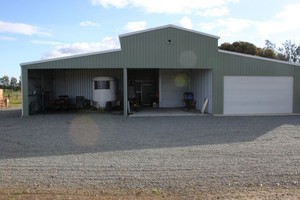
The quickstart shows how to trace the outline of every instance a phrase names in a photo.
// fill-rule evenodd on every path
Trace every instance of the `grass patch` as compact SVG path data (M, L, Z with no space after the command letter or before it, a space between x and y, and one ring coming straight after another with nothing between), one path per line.
M22 101L20 100L13 100L15 101L10 101L9 103L9 107L21 107L22 105Z
M15 91L5 90L4 93L4 97L9 99L9 106L10 108L17 107L21 107L22 105L22 98L21 91Z

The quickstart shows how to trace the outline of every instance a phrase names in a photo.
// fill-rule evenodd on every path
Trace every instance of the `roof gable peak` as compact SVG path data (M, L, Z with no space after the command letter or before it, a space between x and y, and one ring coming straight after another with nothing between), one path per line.
M170 28L172 28L188 32L196 33L197 34L206 36L211 37L217 39L218 39L221 37L210 34L205 33L191 29L186 28L179 26L171 24L166 25L153 28L146 29L138 31L131 32L119 35L120 38L129 36L139 34L148 32L158 30Z

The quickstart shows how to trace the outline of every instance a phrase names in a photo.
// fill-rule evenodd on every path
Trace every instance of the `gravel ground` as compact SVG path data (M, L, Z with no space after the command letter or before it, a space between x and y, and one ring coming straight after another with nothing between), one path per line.
M220 190L263 187L270 188L278 187L300 189L300 116L235 117L194 116L190 117L124 117L119 115L85 112L65 114L53 114L37 115L26 118L20 118L20 110L6 110L0 112L0 188L67 188L71 190L82 188L109 190L128 190L141 191L146 190L154 192L161 191L191 192L209 190Z

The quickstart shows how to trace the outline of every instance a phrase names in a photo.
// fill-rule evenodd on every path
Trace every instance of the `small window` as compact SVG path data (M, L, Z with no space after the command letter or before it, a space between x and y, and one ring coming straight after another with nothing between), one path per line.
M110 81L95 81L95 89L110 89Z

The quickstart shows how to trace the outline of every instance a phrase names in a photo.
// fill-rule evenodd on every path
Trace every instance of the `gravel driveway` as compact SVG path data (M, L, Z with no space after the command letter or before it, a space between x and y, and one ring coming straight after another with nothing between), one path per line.
M20 110L0 111L0 188L11 187L46 187L87 188L157 189L175 190L262 186L270 187L277 186L287 186L300 187L300 116L235 117L194 116L190 117L144 117L134 118L111 114L83 113L35 115L28 118L20 118Z

